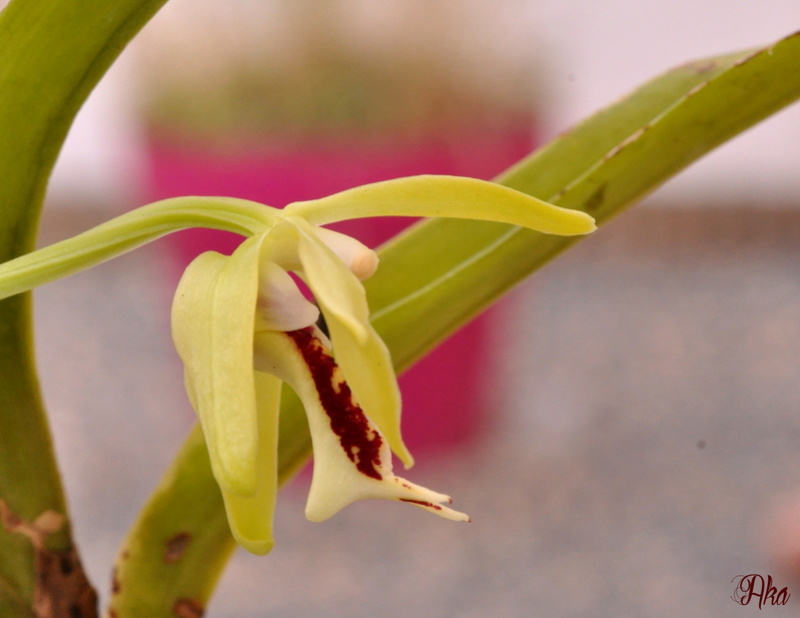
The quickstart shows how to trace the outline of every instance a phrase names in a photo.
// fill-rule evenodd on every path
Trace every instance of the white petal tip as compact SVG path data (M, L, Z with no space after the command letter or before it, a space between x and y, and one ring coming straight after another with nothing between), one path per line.
M306 299L288 273L274 263L269 262L261 266L256 313L257 320L256 329L283 331L299 330L315 323L319 317L319 311L317 307Z
M305 511L306 520L316 523L322 522L332 517L350 503L360 498L354 498L344 501L336 500L331 497L328 499L320 499L320 496L313 492L311 492L307 501Z
M372 276L377 269L379 260L376 253L371 249L356 239L330 229L318 227L316 233L319 239L328 246L358 279L362 281Z
M395 476L393 479L399 491L395 498L400 501L405 502L426 510L441 517L454 521L470 521L470 517L463 513L454 510L446 506L452 503L452 498L444 494L438 493Z
M350 268L359 280L364 281L373 275L377 269L379 261L377 255L374 251L368 249L361 251L354 255L350 263Z
M311 522L315 523L319 523L329 518L331 516L323 516L316 512L312 511L306 510L305 515L306 519Z

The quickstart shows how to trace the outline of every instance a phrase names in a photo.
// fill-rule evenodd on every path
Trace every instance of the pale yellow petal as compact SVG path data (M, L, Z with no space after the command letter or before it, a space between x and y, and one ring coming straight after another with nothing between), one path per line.
M203 254L191 263L184 274L176 292L172 312L172 330L175 346L184 364L195 398L195 407L206 437L216 478L225 489L242 493L252 493L256 488L257 467L256 463L257 431L255 392L252 369L252 353L255 307L258 287L258 261L262 237L252 237L246 241L229 257L211 252Z
M298 234L297 249L302 268L302 272L317 302L322 308L326 318L333 315L340 321L346 323L349 330L360 340L364 340L367 335L366 330L369 314L365 291L361 283L333 251L316 236L316 230L302 219L292 218L292 222L296 227Z
M344 324L334 317L329 319L326 315L326 321L331 339L334 343L334 355L356 398L386 438L391 449L403 463L406 468L413 466L414 460L403 440L401 432L401 398L396 376L388 349L371 324L367 323L366 328L367 336L361 341Z
M392 450L408 468L413 465L413 458L402 440L400 428L401 404L398 386L389 351L368 320L369 311L363 286L328 247L315 236L310 225L302 221L297 221L300 232L298 249L304 275L324 315L334 348L335 357L358 401L386 438Z
M223 489L222 492L230 529L237 543L252 553L262 555L268 553L273 546L273 522L277 491L278 423L280 403L281 380L271 375L255 371L258 415L258 444L256 490L249 496Z

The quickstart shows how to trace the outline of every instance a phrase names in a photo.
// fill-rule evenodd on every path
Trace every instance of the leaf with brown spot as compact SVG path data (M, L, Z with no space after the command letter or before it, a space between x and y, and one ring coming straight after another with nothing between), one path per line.
M201 603L193 599L182 598L177 600L172 607L172 614L178 618L201 618L204 614L204 608Z
M170 564L176 563L181 559L189 545L192 538L191 534L186 532L181 532L168 539L165 545L164 561Z
M607 184L601 184L591 195L586 201L583 206L583 209L587 212L591 213L597 210L602 206L605 196Z
M800 97L800 32L757 52L746 51L691 63L665 73L576 126L501 175L496 181L564 207L580 209L590 203L598 223L604 223L705 153ZM502 225L432 218L416 225L380 249L380 269L365 283L373 324L390 350L397 370L402 370L518 282L576 242L575 238L543 235ZM603 198L599 203L597 190L604 185Z
M51 511L44 512L31 524L12 511L5 501L0 500L0 520L7 531L27 537L34 548L34 566L36 574L33 603L33 610L36 618L96 618L98 614L96 593L86 577L77 552L74 547L64 551L51 551L46 546L47 537L61 530L65 522L64 516Z
M63 552L52 552L37 549L35 558L38 577L34 594L34 610L38 618L97 618L98 614L97 601L97 594L86 578L79 557L74 549Z

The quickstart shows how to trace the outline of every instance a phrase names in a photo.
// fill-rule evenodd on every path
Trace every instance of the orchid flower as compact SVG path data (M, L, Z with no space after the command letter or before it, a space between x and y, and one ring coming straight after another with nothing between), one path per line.
M400 434L400 397L389 351L370 323L366 295L361 281L373 274L379 262L376 254L357 240L320 226L347 219L378 216L456 217L508 223L552 234L579 235L595 230L594 219L583 212L560 208L506 187L474 179L443 176L419 176L366 185L317 200L294 203L281 210L241 199L216 197L171 198L136 209L71 238L0 264L0 300L100 263L178 229L201 226L225 229L248 237L229 257L207 251L188 266L176 291L172 314L173 339L184 366L186 391L200 420L214 476L221 490L230 527L237 542L253 553L265 554L273 545L272 524L277 488L278 419L282 385L285 381L299 396L307 413L315 463L305 515L314 522L326 519L354 501L373 497L405 502L452 520L469 521L467 516L450 508L450 498L400 478L393 473L392 452L409 468L414 462ZM317 304L306 298L289 272L303 280ZM316 326L321 311L331 339Z
M320 226L345 219L378 216L427 216L467 218L511 223L551 234L576 235L592 232L595 221L583 212L559 208L501 185L466 178L421 176L367 185L313 201L293 203L281 211L269 208L269 225L243 242L230 257L207 251L188 266L176 291L172 314L173 339L184 366L187 393L200 419L215 477L222 491L230 527L238 543L253 553L267 553L273 545L272 522L277 489L277 438L281 387L285 381L302 400L308 419L314 455L313 477L305 511L309 520L323 521L354 501L372 497L403 501L451 520L468 521L468 516L449 508L450 498L394 475L392 452L409 468L414 462L400 434L400 396L389 352L370 323L365 291L361 283L377 269L378 256L359 241ZM305 298L290 271L305 282L317 304ZM316 326L321 309L331 339Z

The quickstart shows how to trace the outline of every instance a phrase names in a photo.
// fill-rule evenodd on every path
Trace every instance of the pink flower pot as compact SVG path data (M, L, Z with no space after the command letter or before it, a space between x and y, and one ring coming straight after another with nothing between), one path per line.
M524 126L516 130L464 132L456 136L432 136L421 139L351 138L347 137L300 140L273 139L258 147L248 146L234 152L190 145L157 133L150 139L148 199L154 200L183 195L222 195L244 198L279 207L294 201L312 199L365 183L418 174L450 174L489 179L531 151L532 141L530 127ZM455 334L400 378L404 409L403 432L411 451L449 448L470 442L478 436L487 419L482 395L482 376L489 354L487 337L492 314L485 314ZM210 249L229 254L242 240L236 235L210 230L193 230L174 234L175 280L195 255ZM409 219L385 218L345 222L335 227L374 248L409 224Z

